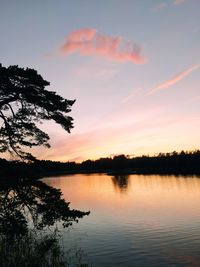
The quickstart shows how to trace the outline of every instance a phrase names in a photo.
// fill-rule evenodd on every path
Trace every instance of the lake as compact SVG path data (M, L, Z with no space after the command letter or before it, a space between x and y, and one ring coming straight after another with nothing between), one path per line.
M119 266L132 267L146 266L150 267L161 266L200 266L200 178L193 176L141 175L109 176L105 174L78 174L74 175L66 175L48 178L42 180L49 185L61 190L66 201L71 203L69 207L85 211L91 211L90 215L80 220L78 224L74 223L70 230L60 228L64 247L76 246L82 250L87 261L92 266L96 267L104 266L115 267Z

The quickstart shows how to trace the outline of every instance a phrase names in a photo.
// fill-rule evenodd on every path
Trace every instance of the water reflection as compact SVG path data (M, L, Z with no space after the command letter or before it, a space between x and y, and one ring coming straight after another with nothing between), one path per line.
M56 266L60 267L69 266L69 257L71 262L74 261L76 263L77 260L76 251L74 256L70 255L64 262L63 253L63 247L60 246L60 235L54 226L56 222L59 222L59 228L61 224L65 227L70 225L86 215L89 215L89 212L84 212L69 208L70 203L65 201L62 197L62 192L58 189L52 187L40 181L34 181L14 180L9 184L2 180L0 186L0 251L1 267L19 267L23 266L32 267L38 266L43 267L52 266Z
M129 175L116 175L112 177L112 181L114 186L114 188L116 191L117 192L124 193L128 190L129 182Z
M199 235L200 231L200 180L197 176L193 176L143 175L129 175L128 177L118 176L113 177L102 174L85 175L81 174L56 177L44 179L46 183L62 190L64 197L72 202L74 207L84 210L91 210L91 215L75 226L74 230L71 234L70 245L77 240L82 246L95 267L109 266L113 267L122 266L128 267L137 266L146 266L150 267L161 266L200 266L200 257L199 253L200 241ZM63 236L67 245L68 237L63 231Z
M71 203L65 201L61 196L62 195L61 191L50 186L40 181L36 181L28 182L21 181L14 184L4 184L6 183L0 185L0 234L8 235L12 236L18 234L26 234L28 231L28 226L31 226L38 230L54 225L57 221L61 221L64 227L71 225L73 221L77 221L84 216L89 214L89 212L84 212L77 210L70 209L69 204Z

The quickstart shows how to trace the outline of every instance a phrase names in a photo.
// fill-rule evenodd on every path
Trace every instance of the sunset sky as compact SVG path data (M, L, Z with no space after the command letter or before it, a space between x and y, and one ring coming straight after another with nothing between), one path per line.
M70 135L52 122L44 123L41 128L48 132L51 138L51 148L47 149L43 147L37 148L34 152L38 158L64 161L71 160L79 161L120 154L138 155L145 154L153 155L159 152L164 152L199 149L200 123L200 0L72 0L37 0L33 1L21 0L0 0L0 61L4 66L15 65L34 68L47 80L51 82L49 89L54 91L68 99L77 99L70 114L74 119L74 128Z

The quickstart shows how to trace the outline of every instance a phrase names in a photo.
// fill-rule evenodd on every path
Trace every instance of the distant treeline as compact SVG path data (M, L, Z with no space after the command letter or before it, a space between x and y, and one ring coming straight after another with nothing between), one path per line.
M51 175L67 173L85 173L104 172L113 174L114 173L158 173L169 174L174 173L187 174L200 174L200 150L189 152L183 152L161 153L156 156L149 156L131 157L124 155L120 155L112 157L102 158L95 160L86 160L81 163L69 162L63 162L40 160L31 163L27 163L18 161L8 161L4 159L0 159L0 177L18 177L27 178L31 177L36 178Z

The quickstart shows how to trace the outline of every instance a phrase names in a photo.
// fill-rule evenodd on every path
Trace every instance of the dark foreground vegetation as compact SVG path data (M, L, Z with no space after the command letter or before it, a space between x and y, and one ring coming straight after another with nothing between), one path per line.
M2 179L0 182L0 267L33 267L37 266L44 267L85 266L81 264L77 255L76 251L68 255L64 255L64 251L61 245L59 233L56 229L55 225L59 222L64 227L68 227L80 219L89 214L90 213L72 209L71 210L68 202L63 199L61 191L46 184L40 181L24 181L15 179L14 182L9 183L9 179Z
M58 234L56 231L46 234L42 234L34 231L29 231L29 234L24 236L16 236L10 240L0 237L0 257L1 267L58 267L68 267L72 266L81 267L89 267L89 265L84 258L84 252L80 249L70 249L65 251L61 244L59 232Z
M13 181L14 177L26 177L39 178L44 176L68 173L87 173L104 172L112 174L115 173L121 173L125 174L136 173L140 174L145 173L162 174L200 174L200 150L189 152L185 152L183 151L179 153L175 152L171 153L161 153L156 156L147 156L135 157L131 158L128 156L122 155L116 156L112 158L101 158L97 160L86 160L81 163L69 162L61 162L38 160L34 162L27 163L18 161L7 161L4 159L0 159L0 171L1 169L0 177L10 177Z

